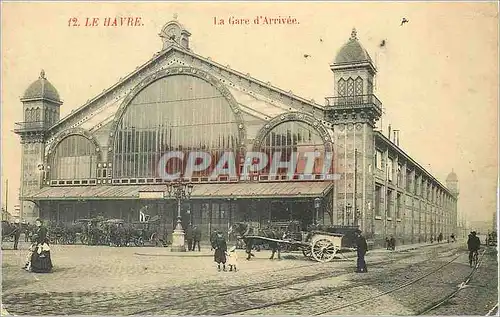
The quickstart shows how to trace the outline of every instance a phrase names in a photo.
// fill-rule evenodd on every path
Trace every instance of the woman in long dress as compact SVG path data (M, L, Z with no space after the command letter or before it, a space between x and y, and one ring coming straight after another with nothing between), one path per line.
M215 249L214 256L214 260L217 264L219 272L221 270L220 266L222 263L223 267L223 271L226 271L226 266L225 268L226 260L227 244L222 232L218 231L217 231L215 235L214 240L212 240L212 248Z
M27 264L26 269L32 272L41 273L48 273L52 271L53 266L51 260L50 249L47 236L47 229L42 224L42 220L37 218L36 223L37 228L34 237L34 242L30 248L31 253L29 261Z

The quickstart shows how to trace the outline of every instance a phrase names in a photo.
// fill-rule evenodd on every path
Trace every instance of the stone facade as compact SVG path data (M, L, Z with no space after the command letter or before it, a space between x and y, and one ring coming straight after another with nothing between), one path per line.
M117 128L131 101L153 82L171 76L189 76L198 78L216 88L228 103L237 123L240 152L258 150L269 132L288 121L309 126L321 139L326 151L333 151L335 158L335 171L341 178L335 181L332 191L325 194L320 220L329 225L358 225L375 244L382 244L386 236L393 234L401 243L426 242L440 233L447 236L456 230L456 207L458 192L456 175L444 186L407 155L393 142L376 130L376 123L382 115L382 104L373 93L373 85L376 69L368 54L361 46L354 31L331 66L334 83L334 97L326 97L326 105L321 105L264 82L198 55L189 49L189 32L175 20L166 24L160 33L163 43L162 50L154 54L151 59L114 85L88 101L65 118L59 120L59 107L62 103L56 90L46 79L44 73L27 91L29 98L22 98L25 114L24 120L16 131L20 135L23 147L22 162L21 199L35 202L34 210L39 207L39 201L31 197L43 187L123 185L124 181L113 177L113 154ZM51 160L60 143L69 136L80 136L87 141L96 157L96 177L83 181L51 179ZM244 205L229 204L229 213L241 210L230 219L244 219L243 213L255 213L264 206L258 201L250 201ZM50 202L45 202L48 209L57 208L57 214L68 212L77 208L67 202L57 203L57 207L51 207ZM121 201L122 206L115 216L130 219L128 211L133 204ZM88 201L89 216L98 202ZM213 208L208 205L198 206L202 214L206 208ZM30 109L41 109L41 113L33 115ZM114 201L105 201L102 206L113 205ZM163 204L158 210L166 211Z

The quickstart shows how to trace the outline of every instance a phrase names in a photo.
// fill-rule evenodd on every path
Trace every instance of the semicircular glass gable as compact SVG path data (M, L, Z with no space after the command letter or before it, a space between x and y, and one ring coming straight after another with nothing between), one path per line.
M264 152L269 159L269 163L263 171L265 173L271 172L271 162L273 158L280 157L281 161L290 161L292 154L296 153L297 163L296 174L318 174L322 172L326 148L321 136L313 126L301 121L288 121L275 126L266 136L260 146L260 151ZM309 157L315 161L311 168L306 167L307 161ZM284 174L289 173L286 171L281 172L278 169L278 174Z
M187 157L186 153L197 151L210 153L213 161L206 170L195 173L191 176L209 176L216 163L225 151L231 151L237 155L238 143L238 122L226 98L211 84L197 77L186 75L175 75L162 78L154 82L137 94L128 106L117 128L114 149L113 174L114 178L159 178L158 165L161 157L168 152L180 151L185 154L184 162L177 159L170 159L164 169L169 173L183 172Z
M83 136L79 135L70 135L62 140L56 147L50 161L50 179L55 180L57 179L62 180L87 179L96 178L97 160L96 146L90 140Z

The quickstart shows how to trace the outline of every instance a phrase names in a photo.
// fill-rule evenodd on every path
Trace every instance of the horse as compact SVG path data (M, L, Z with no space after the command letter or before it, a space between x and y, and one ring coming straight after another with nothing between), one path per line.
M2 221L2 240L3 242L5 238L9 238L9 240L9 241L13 241L11 240L10 239L13 237L17 230L20 230L21 230L20 226L19 229L13 224L12 224L7 221Z
M278 259L281 259L280 252L281 254L279 242L257 238L259 237L272 239L276 240L280 240L283 238L283 234L282 234L276 230L270 228L268 229L252 229L248 223L238 222L231 226L228 232L229 235L234 234L236 235L244 241L246 247L247 259L248 260L255 255L250 252L254 246L258 246L266 244L270 247L272 251L272 255L269 259L273 259L276 252L278 253ZM259 236L257 237L249 237L247 236Z

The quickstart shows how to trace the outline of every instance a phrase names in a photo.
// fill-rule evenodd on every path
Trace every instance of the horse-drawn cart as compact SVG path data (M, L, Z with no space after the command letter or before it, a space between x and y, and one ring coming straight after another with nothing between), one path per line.
M305 257L318 262L329 262L333 260L336 254L342 247L342 240L343 234L320 231L312 231L306 236L305 240L285 239L281 240L269 238L261 236L255 236L249 235L244 237L248 239L257 239L272 242L276 242L281 248L284 246L291 249L302 251Z

